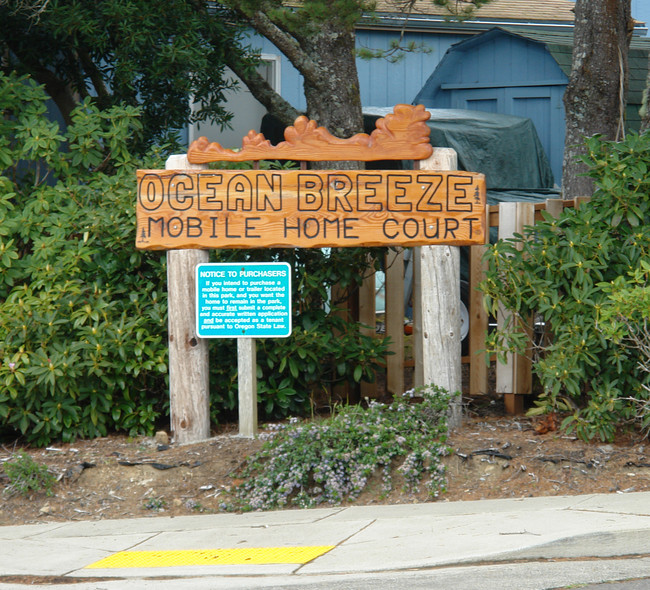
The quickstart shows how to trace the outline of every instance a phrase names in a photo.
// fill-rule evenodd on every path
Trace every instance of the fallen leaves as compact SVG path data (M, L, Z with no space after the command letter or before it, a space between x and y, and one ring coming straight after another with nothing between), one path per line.
M559 425L559 421L558 417L556 413L550 413L542 417L542 418L537 424L534 429L537 435L541 435L556 431Z

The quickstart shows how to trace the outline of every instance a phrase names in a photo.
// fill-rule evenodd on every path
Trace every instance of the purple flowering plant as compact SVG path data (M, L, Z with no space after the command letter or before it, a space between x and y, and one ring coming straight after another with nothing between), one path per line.
M326 503L332 505L357 498L374 474L380 475L385 494L392 490L394 470L399 470L407 489L414 491L423 483L433 498L445 490L445 473L441 458L450 452L445 444L447 433L447 413L450 395L432 384L416 390L410 390L389 404L370 401L366 408L359 406L344 406L329 418L319 421L290 420L288 424L277 425L266 435L267 439L262 449L250 458L240 477L245 480L237 490L237 506L230 507L245 510L265 510L286 507L311 507Z

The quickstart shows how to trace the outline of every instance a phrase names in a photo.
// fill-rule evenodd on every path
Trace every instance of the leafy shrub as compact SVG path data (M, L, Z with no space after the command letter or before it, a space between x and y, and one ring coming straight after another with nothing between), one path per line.
M445 487L444 468L439 458L449 452L445 445L449 395L435 386L409 391L389 405L371 402L366 410L358 406L343 407L330 418L319 422L300 423L296 418L285 425L279 425L259 452L250 459L241 476L247 480L238 489L238 497L243 509L271 509L285 506L310 507L323 503L338 504L347 499L353 500L362 492L370 476L378 470L382 473L384 492L389 493L392 485L391 475L397 461L402 463L397 467L408 487L415 490L425 477L425 484L431 495L436 497Z
M154 512L163 512L167 504L163 497L156 497L154 498L150 498L146 500L143 504L143 509L150 510Z
M641 259L639 267L628 273L626 277L622 276L601 285L608 298L601 308L599 322L599 327L607 338L621 347L621 354L628 354L628 351L633 351L637 360L637 369L646 377L642 382L644 396L629 397L625 400L632 403L638 412L632 418L646 434L650 431L650 385L647 378L650 373L650 261Z
M25 436L30 443L43 445L52 440L103 435L115 428L136 432L152 432L166 386L166 309L164 256L136 251L133 244L135 178L136 158L129 153L128 139L140 129L137 110L127 107L100 112L87 101L74 110L72 122L65 133L46 117L45 94L28 79L0 75L0 362L0 415L6 427Z
M31 456L23 452L14 455L9 461L4 463L4 470L9 480L9 485L5 488L4 492L10 495L19 494L25 497L29 496L31 492L37 492L44 491L48 497L54 494L53 487L56 480L55 476L49 472L47 466L36 462Z
M538 344L534 368L543 389L533 413L556 411L568 413L562 425L585 439L612 440L617 425L636 416L636 405L631 399L647 399L648 376L638 372L639 351L620 346L598 328L601 311L608 302L608 291L603 289L603 283L615 282L637 268L650 255L650 175L648 171L650 148L650 134L640 135L630 134L624 142L607 142L595 137L587 140L588 154L585 159L597 187L590 202L577 209L566 209L557 220L545 215L544 220L510 240L497 242L486 255L490 268L482 285L489 309L495 314L500 304L513 313L509 321L502 329L489 335L486 344L489 351L503 354L510 351L524 352L526 339L520 328L534 318L545 325L545 333Z

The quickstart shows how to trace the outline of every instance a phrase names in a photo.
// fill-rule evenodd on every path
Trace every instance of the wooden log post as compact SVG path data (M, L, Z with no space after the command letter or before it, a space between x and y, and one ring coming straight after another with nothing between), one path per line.
M355 313L350 304L352 298L346 288L345 289L338 283L332 286L330 294L330 311L334 316L341 317L346 323L355 322ZM330 387L330 404L334 401L338 403L341 400L347 403L357 403L355 389L347 379L342 379L333 383ZM336 330L334 336L338 338L339 334Z
M436 245L417 247L415 253L415 297L414 320L415 353L416 365L415 370L416 386L432 383L448 391L452 396L449 413L449 428L457 428L462 423L462 386L460 320L460 251L458 246ZM434 148L433 154L427 159L419 162L420 170L457 170L457 154L452 148Z
M359 321L362 326L360 330L361 334L372 338L376 337L376 298L375 275L374 271L364 278L359 290ZM362 381L360 385L360 392L363 399L376 397L376 378L374 382ZM372 258L368 256L368 262L372 264Z
M198 337L196 333L196 298L195 271L197 264L208 262L208 251L199 249L181 249L167 251L168 309L170 426L174 443L188 443L207 439L210 433L209 390L209 362L207 341ZM190 164L185 155L174 155L169 157L166 163L166 170L204 169L208 166Z

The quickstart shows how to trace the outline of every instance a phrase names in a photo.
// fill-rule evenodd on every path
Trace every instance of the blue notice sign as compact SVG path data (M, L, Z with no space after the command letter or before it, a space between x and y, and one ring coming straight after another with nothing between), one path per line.
M288 263L208 263L196 265L196 315L197 335L202 338L273 337L288 337L291 333L291 269Z

